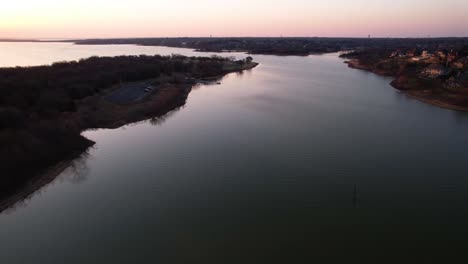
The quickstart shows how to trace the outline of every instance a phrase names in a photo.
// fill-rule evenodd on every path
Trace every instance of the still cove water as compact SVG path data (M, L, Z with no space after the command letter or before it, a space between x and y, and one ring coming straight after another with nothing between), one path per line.
M390 79L348 68L336 53L318 56L298 57L253 56L260 66L248 72L227 75L220 85L198 86L192 91L185 106L157 120L150 120L112 130L87 131L84 135L98 143L51 183L28 200L0 215L0 263L196 263L200 262L233 263L263 263L269 260L290 262L294 259L334 259L348 261L354 258L374 260L376 264L394 258L401 264L414 258L417 264L438 258L455 257L466 247L468 214L468 178L467 174L468 114L439 108L411 99L390 87ZM98 55L107 56L130 54L177 54L201 56L212 55L183 49L131 46L82 46L52 43L0 43L0 66L37 65ZM220 54L244 58L245 54Z

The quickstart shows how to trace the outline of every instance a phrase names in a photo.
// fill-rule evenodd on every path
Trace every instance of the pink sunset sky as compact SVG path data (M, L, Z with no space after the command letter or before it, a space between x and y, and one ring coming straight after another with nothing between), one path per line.
M240 0L227 2L219 0L173 0L169 1L147 0L82 0L78 1L48 0L17 0L0 3L0 38L68 38L151 37L239 36L286 36L365 37L369 34L376 37L419 37L468 36L468 0L391 0L329 0L325 1L307 0L290 0L286 1L272 0Z

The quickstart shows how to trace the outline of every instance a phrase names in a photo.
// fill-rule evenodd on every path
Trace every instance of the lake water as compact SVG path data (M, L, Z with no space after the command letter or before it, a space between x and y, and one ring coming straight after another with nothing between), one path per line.
M161 119L142 122L114 130L87 131L85 136L97 142L96 146L76 161L51 184L40 190L29 200L0 215L0 263L265 263L269 260L289 263L296 259L310 261L322 259L348 262L354 258L373 260L380 263L393 258L400 264L413 259L418 263L428 263L436 258L456 257L467 246L468 200L468 115L428 105L409 98L389 86L391 79L348 68L336 53L318 56L300 57L253 56L261 65L254 70L226 75L221 85L198 86L192 91L185 106ZM0 66L37 65L98 55L157 54L212 55L174 48L129 46L82 46L52 43L0 43ZM220 54L244 58L244 54Z

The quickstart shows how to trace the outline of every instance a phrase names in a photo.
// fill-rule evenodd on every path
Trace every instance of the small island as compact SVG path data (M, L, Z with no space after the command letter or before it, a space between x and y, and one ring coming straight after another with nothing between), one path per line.
M12 203L4 202L8 198L17 195L16 191L35 184L45 185L36 178L49 169L59 172L61 167L60 162L73 159L84 152L95 143L80 135L84 130L98 128L117 128L130 123L163 116L167 113L184 105L192 87L198 83L218 83L220 78L229 73L252 69L258 65L251 57L241 60L237 60L215 56L209 57L187 57L179 55L165 56L142 56L94 57L77 61L58 62L48 66L5 68L0 68L0 151L2 176L0 178L0 211ZM27 192L19 195L18 199L25 198Z
M395 78L391 85L411 97L433 105L454 110L463 111L468 111L468 46L444 45L439 44L433 46L417 48L406 48L391 49L387 48L363 49L345 53L341 56L350 60L346 62L350 67L368 71L381 75L390 76Z

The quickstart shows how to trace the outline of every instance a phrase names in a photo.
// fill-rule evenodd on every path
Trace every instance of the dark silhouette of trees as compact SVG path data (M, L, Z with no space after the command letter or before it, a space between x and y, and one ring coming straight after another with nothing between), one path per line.
M180 55L166 56L142 56L94 57L77 61L55 63L49 66L5 68L0 68L0 157L2 161L0 165L0 198L6 196L15 188L22 185L39 171L48 167L65 158L81 153L93 143L81 136L80 132L87 128L96 126L91 116L77 116L77 106L88 97L102 94L113 85L123 82L136 81L177 73L198 77L214 76L222 74L223 63L228 60L220 57L212 58L185 57Z
M468 38L374 38L370 39L366 38L324 38L314 37L308 38L304 37L278 38L259 37L245 38L146 38L112 39L92 39L75 41L78 44L84 45L89 44L96 45L103 44L133 44L149 46L165 46L172 47L191 48L200 51L210 52L237 51L247 52L253 54L290 55L305 56L310 54L319 53L335 52L347 50L354 50L364 48L383 48L394 49L398 48L431 47L443 47L450 49L468 44Z

